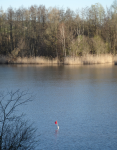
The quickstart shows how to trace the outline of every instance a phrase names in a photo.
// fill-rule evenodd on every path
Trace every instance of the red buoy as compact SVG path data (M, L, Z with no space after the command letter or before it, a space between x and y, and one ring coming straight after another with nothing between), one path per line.
M57 124L57 121L55 121L55 124Z

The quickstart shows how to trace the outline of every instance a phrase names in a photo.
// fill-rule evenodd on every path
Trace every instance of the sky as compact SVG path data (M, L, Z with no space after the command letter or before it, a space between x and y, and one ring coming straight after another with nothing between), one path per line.
M95 4L98 3L102 4L103 7L106 8L106 6L109 7L111 6L114 0L0 0L0 8L1 6L3 10L6 11L8 7L18 8L22 6L26 8L30 7L32 5L37 5L37 6L41 5L45 5L47 9L48 8L51 7L56 7L54 6L61 8L65 8L63 9L69 8L74 11L78 9L78 8L81 9L87 7L87 6L90 7L90 6Z

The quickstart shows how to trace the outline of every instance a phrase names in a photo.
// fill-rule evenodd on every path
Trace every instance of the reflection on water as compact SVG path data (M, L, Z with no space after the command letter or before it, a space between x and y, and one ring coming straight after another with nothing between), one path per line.
M55 131L55 135L57 138L57 135L59 131L58 129L56 130Z
M34 65L4 65L0 67L0 87L2 90L11 89L15 90L19 89L23 90L28 89L34 96L33 102L21 108L21 111L25 112L30 120L35 122L35 124L38 128L38 132L40 135L40 140L38 149L59 150L65 150L78 149L82 150L91 149L96 149L117 150L117 97L116 99L117 92L117 66L107 65L75 66L60 66L52 65L54 66ZM58 120L59 122L60 129L56 131L55 120Z

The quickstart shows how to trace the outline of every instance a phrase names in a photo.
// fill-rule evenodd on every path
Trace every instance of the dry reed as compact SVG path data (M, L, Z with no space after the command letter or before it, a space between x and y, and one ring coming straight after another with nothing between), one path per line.
M99 55L88 55L90 54L80 57L66 57L64 61L64 64L73 65L90 64L100 64L109 63L113 63L113 56L111 54Z
M5 63L22 64L51 64L49 65L54 64L59 64L61 63L67 65L75 65L90 64L97 64L112 63L117 64L117 56L114 57L114 56L110 54L100 55L88 55L90 54L80 57L66 57L64 58L64 62L60 62L57 58L53 59L51 59L43 57L35 57L37 58L33 57L29 58L25 57L23 58L19 57L14 59L15 58L10 58L1 56L0 59L0 63L5 64Z
M59 62L57 58L53 59L46 58L44 57L35 57L37 58L33 57L29 58L24 57L24 58L19 57L14 61L13 62L13 63L20 64L58 64L58 62Z
M117 65L117 55L116 55L113 60L114 64Z

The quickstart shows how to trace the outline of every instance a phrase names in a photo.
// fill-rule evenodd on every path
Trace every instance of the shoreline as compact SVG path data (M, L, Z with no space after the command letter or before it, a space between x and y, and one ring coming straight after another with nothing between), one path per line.
M31 58L26 57L20 58L22 57L17 57L17 58L5 56L0 56L0 64L47 64L51 65L56 64L61 65L59 64L66 65L86 65L103 64L112 64L117 65L117 56L114 56L110 54L107 54L103 55L88 55L77 57L65 57L62 62L57 58L52 58L52 59L44 57L29 57Z

